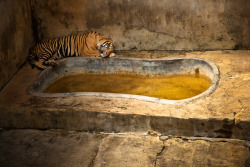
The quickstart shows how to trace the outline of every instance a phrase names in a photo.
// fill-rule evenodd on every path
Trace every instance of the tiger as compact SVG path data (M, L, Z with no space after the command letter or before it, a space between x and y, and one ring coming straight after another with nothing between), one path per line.
M96 32L92 32L87 32L82 34L67 36L53 39L49 40L39 43L34 46L30 48L28 57L27 59L33 69L35 67L43 71L48 66L56 67L58 64L56 60L68 57L82 56L85 57L100 57L104 58L109 57L115 57L115 47L112 40L110 36L108 37L103 36Z

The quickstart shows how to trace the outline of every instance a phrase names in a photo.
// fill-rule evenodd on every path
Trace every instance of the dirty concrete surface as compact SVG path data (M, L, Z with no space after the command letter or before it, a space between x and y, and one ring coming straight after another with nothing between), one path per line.
M31 45L33 45L34 40L32 32L32 20L31 22L32 15L30 9L31 6L29 0L24 0L22 1L0 1L0 9L1 13L0 18L1 21L0 26L0 74L1 77L0 82L0 89L2 89L20 68L26 59L28 51Z
M249 129L250 116L249 105L250 51L208 51L206 52L120 52L116 55L123 57L154 58L195 57L207 59L216 63L220 69L221 75L218 87L210 96L198 99L186 105L174 106L129 99L77 97L57 98L45 98L33 97L27 93L27 89L41 71L31 69L27 63L13 79L0 93L0 126L1 130L0 139L0 163L4 166L56 166L92 166L211 166L249 166L249 146L250 133ZM160 135L165 136L173 135L165 141L159 139ZM150 135L146 134L149 130L157 131ZM29 129L43 129L43 131L35 130L26 130ZM174 125L169 123L177 119ZM8 129L27 129L23 130L6 130ZM52 129L65 129L63 130L50 130Z
M33 130L10 130L1 132L0 137L0 163L2 167L30 166L43 167L43 166L50 167L55 166L62 167L66 167L70 166L75 167L85 166L92 167L128 167L150 167L179 166L183 167L188 166L207 166L234 167L232 166L243 167L249 165L250 155L249 149L250 145L249 141L221 139L171 137L166 140L160 140L159 136L155 136L132 133L124 134L114 134L92 133L57 130L49 130L45 131Z
M170 0L155 1L153 0L120 1L114 0L105 1L101 0L90 1L86 0L45 0L41 1L32 1L31 5L34 18L36 22L36 28L38 39L42 41L53 38L80 33L90 30L94 30L99 32L104 35L112 35L114 39L116 48L119 50L196 50L240 49L249 49L249 30L248 26L249 18L249 6L247 0L240 0L236 1L232 0L213 1L207 0L200 1L194 0L189 0L185 1L179 0L174 1Z

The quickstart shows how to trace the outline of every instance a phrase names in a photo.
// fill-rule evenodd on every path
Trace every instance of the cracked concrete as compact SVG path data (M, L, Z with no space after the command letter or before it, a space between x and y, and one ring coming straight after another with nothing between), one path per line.
M154 165L154 167L157 167L157 161L161 155L165 148L165 145L163 145L161 151L157 153Z
M141 166L145 167L182 166L220 166L231 167L236 166L243 167L249 165L250 155L249 149L250 143L249 141L231 139L193 138L170 136L167 140L161 141L158 136L151 136L146 133L135 133L119 134L111 133L107 134L103 133L94 133L57 130L48 130L44 131L34 130L4 130L0 135L0 163L2 167L22 167L33 166L40 167L44 166L48 167L53 166L62 167L66 167L70 166L75 167L81 166L94 167L128 167L137 167Z
M225 142L220 142L210 141L210 142L202 140L191 140L185 139L185 140L177 138L173 138L164 142L165 149L162 152L158 159L157 164L159 166L167 166L169 163L172 166L225 166L244 166L246 162L249 158L249 153L241 152L243 150L238 150L238 148L245 148L244 146ZM232 157L232 159L225 159L225 157ZM239 160L243 157L243 161ZM244 151L249 151L248 149Z

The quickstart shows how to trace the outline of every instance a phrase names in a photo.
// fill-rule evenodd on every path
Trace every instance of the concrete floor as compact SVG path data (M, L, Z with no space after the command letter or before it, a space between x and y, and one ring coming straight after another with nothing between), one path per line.
M136 100L119 98L79 97L55 98L45 98L33 97L27 93L27 89L41 71L33 70L26 64L0 93L0 127L2 131L0 137L0 165L5 166L167 166L242 166L249 165L250 115L249 105L250 97L250 51L214 51L212 52L121 52L116 55L122 57L157 58L190 57L197 57L211 60L218 65L221 73L220 81L217 89L210 96L199 99L185 105L174 106ZM175 136L163 142L158 137L170 135ZM6 131L6 129L41 129L45 131L33 130L14 130ZM104 134L99 132L116 132L113 134ZM150 135L146 132L153 130ZM49 130L51 129L64 129L62 130ZM177 136L190 136L188 137L175 137Z
M168 166L173 167L179 166L184 167L190 166L201 167L207 166L216 167L246 167L250 165L250 153L249 151L250 143L242 140L228 139L195 138L171 137L166 140L165 136L155 136L132 133L128 134L114 134L94 133L78 132L58 130L49 130L45 131L33 130L11 130L9 131L3 131L0 136L0 161L1 167L28 167L26 166L47 167L80 167L84 166L88 167L92 166L97 167L105 166L110 167L162 167Z

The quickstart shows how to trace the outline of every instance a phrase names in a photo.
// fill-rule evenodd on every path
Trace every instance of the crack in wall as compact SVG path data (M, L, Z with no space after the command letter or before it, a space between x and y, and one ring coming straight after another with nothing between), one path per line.
M157 153L154 163L154 167L158 166L157 165L157 161L159 157L166 148L165 144L164 146L164 140L162 146L162 147L160 151L160 152Z
M100 143L95 151L95 154L91 161L88 165L88 167L94 167L94 163L96 158L98 154L101 143Z
M241 113L245 111L245 108L242 101L239 99L238 100L238 101L240 105L240 109L238 111L234 112L234 123L235 125L240 123L242 121L238 118Z
M178 138L183 140L184 141L197 141L199 140L209 142L224 142L237 145L241 145L249 148L250 150L250 141L244 140L233 139L221 138L216 138L200 137L191 137L177 136L179 137L175 136L177 137L171 137L174 138Z
M95 149L95 154L91 161L88 165L88 167L94 167L95 165L94 166L96 158L99 152L100 147L104 140L103 139L107 138L107 136L103 136L105 135L102 136L102 141L100 142L96 150Z

